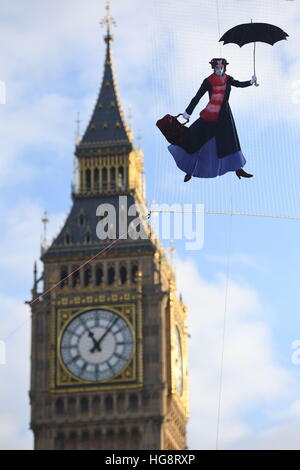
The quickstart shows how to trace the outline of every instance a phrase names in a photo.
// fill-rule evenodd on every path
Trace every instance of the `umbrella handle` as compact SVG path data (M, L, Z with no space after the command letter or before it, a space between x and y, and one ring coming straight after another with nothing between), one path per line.
M255 62L256 46L256 42L254 42L254 52L253 56L254 60L254 75L256 76ZM254 85L257 87L259 86L259 85L256 81Z

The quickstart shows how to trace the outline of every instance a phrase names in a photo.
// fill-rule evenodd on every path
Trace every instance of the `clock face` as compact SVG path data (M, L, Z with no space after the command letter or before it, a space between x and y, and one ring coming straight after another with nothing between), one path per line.
M174 369L175 383L177 391L180 395L182 395L183 389L183 360L182 355L181 338L179 328L175 325L174 332Z
M99 381L111 378L118 374L124 367L130 358L133 350L133 340L131 331L128 325L124 319L116 313L106 310L90 310L79 315L69 323L63 333L60 346L61 356L65 366L73 375L83 380L92 381Z

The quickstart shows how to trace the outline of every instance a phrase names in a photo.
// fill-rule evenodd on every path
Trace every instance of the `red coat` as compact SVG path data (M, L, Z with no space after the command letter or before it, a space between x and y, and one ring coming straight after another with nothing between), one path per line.
M200 117L189 127L189 141L184 148L189 152L192 153L200 149L205 142L214 135L216 136L218 158L221 158L241 150L240 144L233 116L228 102L231 90L231 86L240 87L244 88L245 87L251 86L251 81L240 82L230 76L228 76L223 100L217 121L214 122L206 121ZM212 96L212 84L209 79L211 77L207 77L203 82L195 96L192 99L185 111L187 114L191 115L194 109L203 95L208 91L210 100Z

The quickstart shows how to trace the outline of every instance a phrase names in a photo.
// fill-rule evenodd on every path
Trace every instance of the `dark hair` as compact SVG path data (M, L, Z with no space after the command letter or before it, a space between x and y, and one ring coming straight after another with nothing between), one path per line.
M229 64L226 59L222 58L214 58L208 63L210 63L212 68L216 68L214 67L216 66L218 61L222 61L222 65L224 66L224 73L226 70L226 66L229 65Z

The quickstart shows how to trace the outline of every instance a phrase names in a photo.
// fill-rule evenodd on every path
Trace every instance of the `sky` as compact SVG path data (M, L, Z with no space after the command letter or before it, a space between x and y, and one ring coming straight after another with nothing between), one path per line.
M137 0L112 0L112 14L118 25L114 28L113 60L122 105L126 116L132 112L131 124L136 138L141 135L141 147L144 153L148 203L203 204L208 212L248 213L250 216L206 214L204 220L204 243L201 250L187 251L184 240L174 240L177 286L188 308L189 344L190 416L188 427L188 445L190 449L215 449L217 440L219 449L299 449L300 411L300 366L292 362L293 342L300 339L300 324L298 312L299 241L300 107L299 0L222 0L208 2L204 0L148 0L142 4ZM0 1L0 79L6 88L6 103L0 105L0 182L1 192L0 297L1 301L0 338L6 344L6 365L0 364L0 449L32 449L33 441L29 428L30 414L28 394L30 373L30 310L24 302L30 298L34 260L39 260L43 211L47 210L50 221L48 231L49 240L58 233L71 206L70 194L77 112L81 113L81 133L88 123L102 79L105 45L99 23L105 14L105 1L33 0ZM215 56L227 57L229 74L239 80L249 80L253 73L252 46L221 45L218 40L223 33L236 24L248 22L255 21L275 24L289 33L289 39L273 46L257 44L256 72L260 86L231 90L230 103L247 163L245 169L255 176L249 180L238 180L233 173L211 180L193 179L186 184L168 151L166 142L155 126L155 121L167 113L176 114L184 111L205 77L212 73L208 62ZM208 100L204 97L191 116L194 121ZM223 358L222 383L220 379L222 350ZM220 402L219 433L217 427Z

